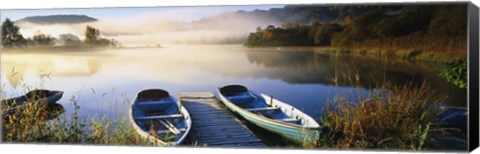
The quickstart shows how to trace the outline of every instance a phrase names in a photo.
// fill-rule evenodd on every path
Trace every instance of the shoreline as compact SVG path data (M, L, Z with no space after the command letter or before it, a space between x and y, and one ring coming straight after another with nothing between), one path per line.
M51 47L34 47L14 48L4 48L6 47L1 48L1 51L4 52L11 52L26 53L39 52L43 52L62 51L63 52L67 50L72 52L87 51L97 51L107 49L114 49L118 47L98 47L78 46L53 46Z
M399 59L409 61L423 62L438 63L443 63L448 62L453 60L457 60L466 59L467 54L456 54L441 52L428 52L417 50L412 49L406 50L401 50L379 49L353 49L334 47L329 47L307 46L257 46L253 47L245 46L244 47L250 50L259 50L263 49L274 50L290 49L297 50L304 50L313 49L314 52L321 53L334 53L358 55L374 57L379 58L384 58L386 57L395 59Z
M247 51L256 50L269 50L281 52L287 50L312 50L319 53L331 53L338 54L336 53L357 55L374 57L379 58L388 58L399 59L409 61L422 62L439 63L443 63L455 60L459 60L466 59L467 56L466 53L431 52L412 49L402 50L380 49L354 49L335 47L302 46L248 46L242 45ZM80 46L53 46L51 47L36 47L14 48L0 48L1 52L14 53L14 52L21 53L35 53L60 52L93 52L112 49L116 50L129 49L141 49L146 48L159 49L168 48L166 47L102 47Z

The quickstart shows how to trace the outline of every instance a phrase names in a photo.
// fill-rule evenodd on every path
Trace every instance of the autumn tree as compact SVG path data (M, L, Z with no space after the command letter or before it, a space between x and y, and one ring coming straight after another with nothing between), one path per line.
M100 31L97 29L88 25L87 25L85 33L85 43L88 45L93 46L97 45L97 43L100 38Z
M352 21L351 17L349 16L348 16L344 18L343 24L344 26L349 25Z
M262 39L270 39L274 37L273 34L274 29L275 31L275 27L272 25L268 25L266 29L264 29L262 37Z

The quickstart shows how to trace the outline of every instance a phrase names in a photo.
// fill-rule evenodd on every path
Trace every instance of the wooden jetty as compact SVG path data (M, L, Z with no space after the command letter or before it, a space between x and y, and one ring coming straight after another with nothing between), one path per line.
M192 145L196 146L219 147L266 147L266 145L252 132L235 117L232 112L231 112L210 92L190 92L188 93L180 93L179 99L191 115L192 121L192 127L188 139Z

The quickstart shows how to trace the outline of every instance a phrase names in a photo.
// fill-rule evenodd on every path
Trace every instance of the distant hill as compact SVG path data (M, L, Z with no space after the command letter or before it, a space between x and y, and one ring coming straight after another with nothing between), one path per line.
M248 19L255 19L259 21L268 21L272 22L275 21L278 23L285 23L289 22L296 23L307 24L314 20L317 20L321 22L333 22L342 23L346 17L354 18L358 16L362 15L367 12L376 9L381 10L387 13L394 13L404 7L403 5L329 5L288 5L283 8L274 8L267 10L241 11L224 13L216 16L201 19L195 22L199 23L224 22L225 19L232 19L232 17L238 17Z
M84 15L51 15L47 16L32 16L21 19L16 21L16 23L23 23L27 22L37 24L47 25L50 24L74 24L81 23L92 22L97 21L97 19Z

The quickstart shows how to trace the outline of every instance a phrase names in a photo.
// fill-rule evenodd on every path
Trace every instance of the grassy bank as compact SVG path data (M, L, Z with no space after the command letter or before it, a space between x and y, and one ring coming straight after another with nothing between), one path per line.
M323 125L326 129L323 133L325 138L320 145L323 147L333 148L358 149L404 149L419 150L424 148L424 143L428 142L427 135L433 130L431 125L434 121L439 110L439 104L443 98L433 96L427 89L425 85L414 89L408 86L397 86L385 85L389 92L386 92L387 89L382 89L365 98L360 99L357 103L340 96L331 101L326 110L326 114L322 118Z
M425 80L421 85L411 83L400 85L391 84L391 83L379 80L376 90L368 92L360 89L359 93L354 94L356 99L352 100L347 97L350 94L339 95L327 101L327 107L323 109L320 119L322 127L321 132L321 136L317 146L323 148L346 149L373 149L396 150L437 150L441 149L450 150L466 150L466 137L461 134L459 129L449 128L440 125L438 121L438 116L441 112L441 103L448 97L437 93L428 87ZM351 77L347 77L351 84L359 84L360 80L358 75Z
M71 144L95 144L118 145L151 145L147 141L138 136L132 126L123 118L119 121L113 121L103 118L99 120L91 119L89 124L86 119L81 117L78 112L80 107L74 97L70 101L74 111L69 115L62 114L66 111L60 104L52 105L47 105L44 103L30 103L20 106L14 114L7 114L2 115L2 142L25 143L48 143ZM2 113L6 113L8 107L2 105Z

